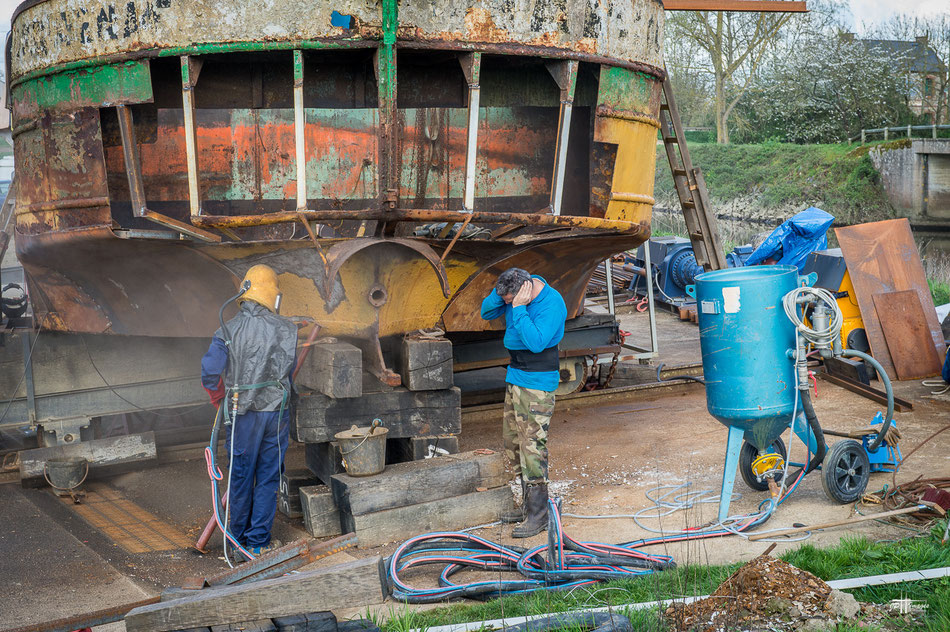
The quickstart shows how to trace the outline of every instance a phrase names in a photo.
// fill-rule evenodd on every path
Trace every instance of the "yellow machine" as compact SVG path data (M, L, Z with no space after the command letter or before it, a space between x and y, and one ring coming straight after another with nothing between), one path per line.
M836 296L838 305L844 318L841 331L842 344L844 348L870 353L870 349L863 322L851 279L843 256L839 248L810 253L803 269L803 274L817 273L817 279L815 286L828 290Z

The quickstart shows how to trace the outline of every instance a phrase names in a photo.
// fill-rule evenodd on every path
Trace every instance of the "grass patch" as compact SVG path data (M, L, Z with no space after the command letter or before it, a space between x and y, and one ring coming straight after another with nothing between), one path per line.
M939 281L932 279L928 279L928 284L932 295L933 301L935 306L943 305L950 302L950 283Z
M752 195L765 207L775 207L786 204L815 204L834 214L840 223L856 223L893 216L893 209L881 186L879 174L866 151L855 152L851 146L842 144L808 145L770 142L746 145L691 144L690 149L693 163L702 168L712 199L729 200ZM655 187L657 197L675 197L675 189L662 147L658 153L658 166Z
M634 611L621 607L627 604L692 595L708 594L741 565L734 564L723 566L689 566L632 580L623 580L576 589L570 592L538 592L511 596L476 604L462 603L423 612L397 609L382 627L386 632L400 632L442 625L572 610L588 607L617 606L622 613L632 618L635 630L666 632L658 611ZM946 522L940 522L927 536L892 542L873 542L863 537L845 538L836 546L822 550L808 544L782 555L782 559L827 581L921 569L950 566L950 547L939 544ZM928 613L924 626L899 628L932 632L950 630L950 577L913 583L871 587L850 591L861 602L886 603L897 598L909 598L927 603ZM853 629L839 625L839 631Z

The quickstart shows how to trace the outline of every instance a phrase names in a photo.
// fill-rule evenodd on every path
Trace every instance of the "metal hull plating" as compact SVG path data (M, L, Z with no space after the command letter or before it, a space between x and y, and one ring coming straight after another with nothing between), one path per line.
M517 264L545 277L564 295L571 316L581 313L584 288L598 260L641 244L649 235L661 79L662 5L651 0L596 3L580 0L552 4L522 0L424 3L358 0L329 4L275 0L265 12L236 1L133 0L127 3L29 0L15 14L8 58L17 171L16 247L27 274L37 327L59 331L155 336L209 336L216 327L216 311L250 265L267 262L280 273L284 314L312 319L326 334L373 340L437 325L452 333L498 328L478 318L478 305L501 269ZM329 25L334 10L349 18L347 28Z

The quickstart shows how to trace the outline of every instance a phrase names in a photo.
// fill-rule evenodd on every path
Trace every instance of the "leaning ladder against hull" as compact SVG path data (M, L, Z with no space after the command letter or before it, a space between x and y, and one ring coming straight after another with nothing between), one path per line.
M700 169L692 165L670 81L668 75L663 82L663 100L660 106L659 116L663 141L671 169L675 187L681 206L696 262L704 267L706 271L725 269L727 265L720 241L715 215L712 211L704 178Z

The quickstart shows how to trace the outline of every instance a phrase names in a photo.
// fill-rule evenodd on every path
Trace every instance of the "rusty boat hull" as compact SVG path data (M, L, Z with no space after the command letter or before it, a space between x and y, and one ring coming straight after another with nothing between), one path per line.
M319 324L324 335L374 340L438 326L448 332L480 332L502 327L480 319L478 309L500 271L515 265L541 275L564 295L571 317L582 313L585 288L596 264L611 254L635 247L649 237L661 86L662 4L653 0L536 2L532 0L410 2L351 0L337 4L276 0L263 12L237 0L38 1L29 0L15 13L7 57L16 165L16 250L26 272L36 328L64 332L183 338L210 336L217 327L217 311L249 266L263 262L277 269L284 297L282 313Z

